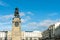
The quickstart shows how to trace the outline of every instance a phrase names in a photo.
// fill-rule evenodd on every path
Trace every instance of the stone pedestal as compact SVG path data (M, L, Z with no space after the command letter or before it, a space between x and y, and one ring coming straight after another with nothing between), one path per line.
M12 22L13 23L12 30L12 40L21 40L21 32L20 23L20 19L18 18L14 18ZM16 22L17 22L17 23L16 24Z

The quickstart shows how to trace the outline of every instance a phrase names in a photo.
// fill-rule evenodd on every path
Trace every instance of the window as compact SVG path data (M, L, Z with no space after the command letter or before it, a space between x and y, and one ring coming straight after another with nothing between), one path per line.
M24 40L23 38L22 40Z
M40 38L37 39L42 40Z
M33 39L36 40L38 39Z
M25 39L28 40L28 38Z
M29 39L32 40L32 38Z
M2 38L0 38L0 40L2 40Z

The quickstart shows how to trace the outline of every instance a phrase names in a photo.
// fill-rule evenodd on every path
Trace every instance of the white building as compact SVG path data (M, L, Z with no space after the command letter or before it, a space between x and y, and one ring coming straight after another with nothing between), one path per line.
M49 26L49 28L43 32L42 33L42 39L51 38L52 39L56 39L54 38L59 37L60 39L60 22L58 22L54 24Z
M21 36L22 40L41 40L42 35L40 31L22 31L21 33L22 35ZM11 32L8 32L8 40L11 40Z
M42 35L41 36L41 32L37 31L32 31L34 32L28 31L24 32L23 31L23 35L22 39L25 40L37 40L41 39Z
M59 22L54 25L56 25L55 28L56 28L55 31L55 35L56 37L60 37L60 22Z
M0 31L0 40L6 40L7 36L7 31Z

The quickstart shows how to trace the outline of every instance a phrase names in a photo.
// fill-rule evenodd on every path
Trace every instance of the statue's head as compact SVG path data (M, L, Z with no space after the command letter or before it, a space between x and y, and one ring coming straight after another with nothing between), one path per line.
M18 8L15 8L15 10L18 10Z

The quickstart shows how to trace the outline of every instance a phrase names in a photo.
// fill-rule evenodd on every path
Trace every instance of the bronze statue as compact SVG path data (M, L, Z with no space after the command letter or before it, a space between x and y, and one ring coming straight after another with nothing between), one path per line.
M15 8L15 14L14 15L15 17L19 17L19 13L18 10L19 12L18 8Z

